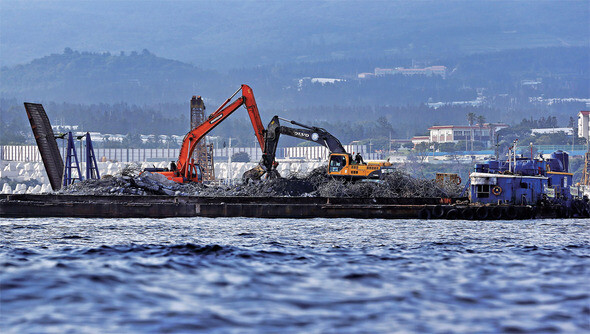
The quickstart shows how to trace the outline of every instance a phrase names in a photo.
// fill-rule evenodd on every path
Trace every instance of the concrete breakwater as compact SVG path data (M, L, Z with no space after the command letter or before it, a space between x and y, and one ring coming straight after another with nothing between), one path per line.
M33 194L50 193L52 192L47 175L42 162L3 162L0 166L0 194ZM239 180L244 172L254 167L256 162L243 163L234 161L231 165L226 162L219 162L215 164L216 175L219 180ZM281 174L285 176L293 173L304 174L322 165L322 161L309 161L303 162L299 160L285 160L280 162L278 169ZM99 171L101 176L120 174L123 169L131 163L113 162L98 162ZM163 168L169 165L169 161L162 161L160 162L148 162L136 163L141 169L145 168L154 167ZM85 172L85 163L80 163L80 169ZM31 186L30 183L37 183Z

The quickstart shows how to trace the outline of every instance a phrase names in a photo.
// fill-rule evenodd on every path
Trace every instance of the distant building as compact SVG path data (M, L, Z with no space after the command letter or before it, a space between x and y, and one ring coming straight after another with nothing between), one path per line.
M392 75L396 74L395 69L381 68L375 68L374 73L375 76Z
M580 111L578 114L578 137L582 137L588 140L589 138L590 116L590 111Z
M529 97L529 102L536 104L552 105L557 103L572 102L580 102L585 103L588 105L590 102L590 98L554 98L534 97Z
M331 84L335 84L333 83L344 81L343 79L333 78L311 78L311 82L314 83L320 83L323 85L327 83Z
M120 134L104 134L101 136L103 141L124 142L123 141L126 137L126 135ZM91 134L93 140L94 140L94 136Z
M484 104L485 98L482 96L478 96L475 100L467 101L463 101L441 102L431 102L427 103L428 107L435 109L437 109L443 106L459 106L463 105L472 106L476 107Z
M358 78L362 79L371 78L369 77L374 77L375 75L374 73L368 72L363 72L365 73L361 73L357 75Z
M412 143L412 140L410 139L391 139L391 144L397 144L402 145Z
M375 68L374 73L375 76L379 76L400 74L409 76L412 75L419 75L430 76L437 75L441 76L445 79L447 68L444 66L429 66L431 67L419 68L409 68L397 67L392 69L388 68ZM366 75L362 77L367 77ZM359 74L359 78L361 77Z
M304 85L306 85L310 83L319 83L323 85L328 84L334 84L338 82L342 82L346 81L346 80L339 78L319 78L305 77L298 80L298 90L302 89Z
M560 132L564 132L567 135L572 135L573 133L573 128L569 128L565 127L567 128L547 128L531 129L531 134L535 135L536 134L555 134Z
M411 141L414 145L415 146L421 143L429 143L430 141L430 137L428 136L414 136L411 140Z
M451 142L455 143L459 141L470 141L472 135L474 141L478 141L485 142L489 144L494 141L493 135L499 130L508 127L508 125L501 123L485 123L480 127L479 125L469 126L459 126L453 125L437 126L433 126L428 129L430 133L429 140L431 142L444 143Z
M526 80L521 80L521 86L526 87L530 87L534 89L537 89L539 85L543 84L541 79L534 80L530 79L524 79Z
M77 131L79 130L79 126L77 125L51 125L52 129L54 132L55 133L64 133Z

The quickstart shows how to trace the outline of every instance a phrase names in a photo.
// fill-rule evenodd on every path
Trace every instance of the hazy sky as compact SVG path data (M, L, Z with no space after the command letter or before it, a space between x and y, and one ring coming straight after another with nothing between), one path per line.
M0 5L0 38L1 65L21 64L51 53L61 53L66 46L75 50L98 52L140 51L145 48L160 56L192 63L201 67L220 69L283 62L324 60L351 57L369 57L395 55L433 55L456 52L477 52L511 48L556 45L588 45L590 37L590 2L586 1L360 1L60 1L11 1L1 0Z

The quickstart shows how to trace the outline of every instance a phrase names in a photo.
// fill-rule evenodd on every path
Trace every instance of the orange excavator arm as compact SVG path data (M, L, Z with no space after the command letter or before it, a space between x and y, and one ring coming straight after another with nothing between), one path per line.
M196 147L196 143L200 141L201 139L242 105L246 106L252 124L258 141L262 149L264 149L264 127L261 121L258 108L251 88L244 84L214 112L208 118L204 123L188 132L184 138L177 162L177 175L189 179L191 166L190 159ZM231 100L241 90L243 95L229 105L227 105Z
M264 151L265 142L264 139L265 133L265 129L262 123L257 105L251 88L246 85L242 85L242 98L244 99L244 103L246 107L256 136L260 146Z

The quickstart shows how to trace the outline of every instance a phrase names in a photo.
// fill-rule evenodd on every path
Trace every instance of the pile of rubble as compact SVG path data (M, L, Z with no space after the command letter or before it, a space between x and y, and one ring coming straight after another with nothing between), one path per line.
M361 198L383 197L386 198L416 198L439 197L453 197L458 196L461 191L461 186L448 184L442 185L438 184L433 180L415 178L402 170L397 170L383 177L379 180L365 180L358 182L347 182L341 179L332 179L319 185L317 191L317 195L323 197L338 197Z
M104 195L167 195L172 196L197 194L199 190L205 187L200 184L180 184L170 180L161 174L145 172L141 173L142 169L140 165L134 164L129 164L121 172L113 176L109 175L103 176L100 180L93 179L76 182L62 189L57 193L65 194Z
M217 186L197 184L180 184L169 180L160 174L145 172L140 174L141 170L140 166L134 165L128 165L120 174L113 176L106 176L99 180L91 180L75 183L61 190L62 194L113 195L155 195L221 197L229 196L252 197L277 197L292 196L315 197L337 197L360 198L383 197L388 198L411 197L453 197L458 195L461 190L459 185L440 185L431 180L414 178L404 171L399 170L385 176L380 180L366 180L354 182L348 182L342 179L336 179L326 174L326 166L317 168L306 175L291 174L284 178L279 178L255 182L244 183L233 186Z

